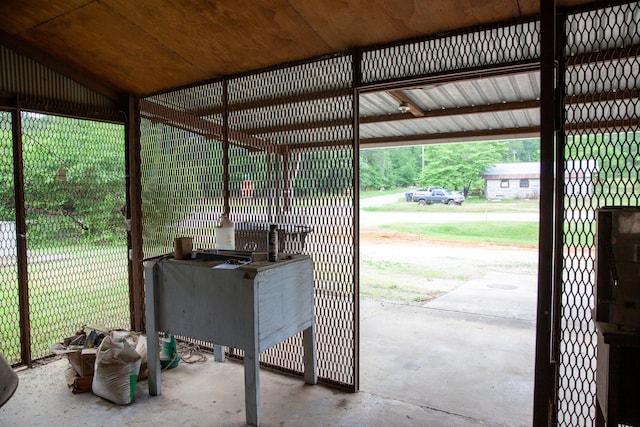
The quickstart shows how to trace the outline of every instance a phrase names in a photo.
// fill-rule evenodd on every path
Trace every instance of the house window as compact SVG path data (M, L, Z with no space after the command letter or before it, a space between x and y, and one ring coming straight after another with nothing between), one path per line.
M520 188L529 188L529 179L520 179Z
M509 180L503 179L500 183L500 188L509 188Z

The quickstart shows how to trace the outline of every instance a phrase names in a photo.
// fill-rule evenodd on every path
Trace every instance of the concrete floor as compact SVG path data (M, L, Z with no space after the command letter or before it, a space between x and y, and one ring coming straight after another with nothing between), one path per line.
M422 306L401 305L363 299L361 303L361 390L357 393L345 393L323 385L307 386L301 379L261 369L262 426L524 426L531 425L535 323L523 316L499 317L490 310L450 310L445 302L435 300ZM217 363L211 358L200 364L181 364L178 368L164 372L162 396L149 397L146 381L138 382L134 402L127 406L118 406L90 393L73 395L66 387L63 374L68 362L64 359L19 372L20 384L15 395L0 411L0 426L151 426L172 425L195 426L245 426L243 365L235 361ZM468 290L464 287L449 294L472 292L479 286L475 282Z

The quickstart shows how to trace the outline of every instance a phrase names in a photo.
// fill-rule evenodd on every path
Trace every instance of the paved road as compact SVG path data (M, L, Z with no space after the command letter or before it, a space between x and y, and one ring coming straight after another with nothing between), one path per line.
M360 200L360 207L363 208L383 205L393 203L399 201L405 201L404 193L399 193L395 194L390 194L374 197L372 197Z

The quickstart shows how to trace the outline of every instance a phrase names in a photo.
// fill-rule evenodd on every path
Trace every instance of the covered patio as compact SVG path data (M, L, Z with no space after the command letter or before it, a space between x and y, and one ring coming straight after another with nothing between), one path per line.
M312 258L319 387L293 386L274 373L262 391L264 404L282 405L267 423L300 423L295 412L308 413L321 399L323 409L313 423L344 426L357 417L369 425L396 418L404 399L371 393L341 394L361 390L361 352L366 350L359 295L358 152L359 148L541 137L539 268L536 321L533 425L584 425L595 421L595 333L589 317L593 303L593 252L583 236L598 206L637 206L636 164L628 155L637 152L640 5L636 2L555 1L341 2L251 2L129 3L118 1L5 1L0 6L0 53L3 69L0 91L2 146L9 183L0 220L13 224L0 276L9 309L0 313L3 340L0 349L12 366L31 368L50 355L48 343L87 322L92 312L74 312L74 301L98 297L103 304L98 322L142 332L146 330L143 259L171 252L174 237L191 235L197 247L212 247L214 225L224 213L236 223L243 249L256 244L251 234L274 222L287 232L284 254L303 253ZM582 155L599 162L599 186L588 196L572 198L566 183L552 177L565 175L566 159ZM263 368L302 377L302 337L297 335L259 355ZM407 410L407 425L454 423L426 401ZM138 402L156 416L153 406L170 399L167 394ZM202 391L176 376L184 396ZM299 407L280 398L301 387ZM120 158L114 170L107 172L105 152ZM238 405L216 405L212 409L222 417ZM95 164L81 164L69 152L97 160ZM91 216L99 204L110 221ZM95 269L80 281L66 280L87 271L86 265ZM243 358L243 352L229 347L228 357ZM21 373L27 378L42 379L35 370ZM458 426L470 421L452 411ZM48 204L47 193L64 195ZM242 422L242 414L235 413L231 426ZM223 368L212 364L212 379ZM347 405L346 416L332 408ZM61 369L59 361L42 369ZM206 423L206 413L192 425ZM394 372L380 372L389 381ZM198 342L210 349L216 343ZM14 400L26 399L20 390Z

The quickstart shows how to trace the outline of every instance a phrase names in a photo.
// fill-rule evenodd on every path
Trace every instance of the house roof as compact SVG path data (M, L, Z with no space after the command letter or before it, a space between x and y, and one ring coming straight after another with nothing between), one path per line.
M481 175L485 179L540 179L540 162L513 162L511 163L498 163L486 169ZM565 177L585 177L594 174L598 171L597 161L592 158L587 160L569 160L565 161Z
M529 178L531 179L540 178L540 162L515 162L513 163L498 163L486 169L481 175L484 179L520 179Z

